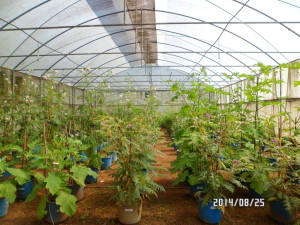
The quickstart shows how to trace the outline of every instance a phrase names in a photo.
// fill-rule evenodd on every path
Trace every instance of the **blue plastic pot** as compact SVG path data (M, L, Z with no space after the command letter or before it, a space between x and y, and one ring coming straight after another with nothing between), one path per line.
M105 144L101 143L100 144L97 148L96 150L97 152L101 151L104 147L104 145Z
M33 179L31 180L26 183L22 185L17 185L17 197L18 199L22 199L22 200L26 199L33 189L34 187L34 181Z
M39 147L36 147L33 152L36 154L39 153Z
M206 183L199 183L201 184L191 185L189 191L190 189L190 193L194 198L194 196L197 192L202 191L202 192L204 191L206 187Z
M231 149L235 150L235 151L239 149L239 143L233 143L230 145L234 148Z
M174 143L173 146L175 151L179 150L178 146Z
M3 180L7 180L11 178L12 176L12 174L6 170L6 171L1 174L0 177L0 181Z
M275 158L268 158L269 163L273 163L272 164L277 162L277 159Z
M71 194L75 196L77 199L77 201L79 201L83 199L84 197L84 187L77 184L72 184L74 185L68 185L68 187L71 191Z
M0 198L0 217L2 217L6 215L8 211L8 208L9 204L7 199L5 198Z
M110 155L112 158L112 162L115 162L117 159L117 153L115 152L111 152Z
M149 172L148 169L144 169L146 168L142 169L141 169L144 173L148 173Z
M283 202L279 200L274 200L276 201L270 201L270 204L271 218L276 221L282 223L292 223L294 222L296 218L294 215L294 213L291 213L285 209Z
M64 213L60 212L59 207L55 202L47 202L46 205L46 209L47 213L45 219L47 222L52 223L59 223L67 219L67 215Z
M87 154L85 153L80 153L78 154L82 157L81 158L80 162L86 162L87 158Z
M102 158L102 159L103 164L101 166L101 170L105 170L109 168L111 166L112 162L112 157L105 157L107 158Z
M85 180L86 183L96 183L97 182L97 178L92 177L94 176L88 175L87 176ZM91 166L91 170L97 173L99 172L98 168L92 167Z
M215 224L220 222L222 218L222 210L217 208L213 206L213 202L212 201L208 202L209 203L205 206L202 206L202 201L203 200L199 199L198 204L198 211L200 220L206 223Z

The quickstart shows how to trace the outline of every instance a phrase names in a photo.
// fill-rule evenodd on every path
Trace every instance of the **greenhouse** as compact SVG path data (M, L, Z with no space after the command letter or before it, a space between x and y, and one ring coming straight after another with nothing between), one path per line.
M202 224L251 225L300 224L300 2L288 0L97 0L0 0L0 225L89 224L193 225Z

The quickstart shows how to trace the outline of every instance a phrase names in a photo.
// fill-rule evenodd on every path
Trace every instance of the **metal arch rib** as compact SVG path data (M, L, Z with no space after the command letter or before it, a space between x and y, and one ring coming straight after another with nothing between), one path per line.
M181 47L182 46L179 46L171 44L159 42L156 43L160 44L167 45L190 51L192 54L193 52L193 51L189 49ZM128 44L124 44L120 46L115 46L117 47L109 49L105 51L103 52L105 52L118 48L119 48L130 45L134 44L136 43L126 43ZM222 65L214 60L207 56L205 57L207 58L219 65L223 67L231 73L233 72L231 71L227 68L228 67ZM89 61L93 58L95 58L100 55L102 54L100 53L90 58L84 62L81 64L83 64L88 61ZM63 79L67 78L67 76L75 70L79 68L78 67L74 69L67 74L64 78L60 80L61 83ZM112 62L113 60L121 58L123 56L120 56L113 59L108 62ZM202 55L203 54L197 53L198 55ZM95 70L93 70L89 73L91 73ZM105 64L107 63L102 64L101 66ZM131 54L127 54L125 55L129 55Z
M27 34L25 31L24 33L29 36L23 40L15 49L10 55L11 57L19 48L19 47L27 41L29 37L36 41L37 42L41 44L39 41L32 37L32 36L35 32L36 30L30 34ZM61 10L57 13L51 17L43 23L39 26L41 27L42 26L59 14L67 9L72 6L81 1L79 0L76 2L75 2ZM52 47L46 46L50 49L56 52L60 52L59 51L51 48ZM7 58L2 64L2 66L6 63L9 58ZM78 64L76 63L74 62L74 64ZM0 31L2 29L1 27Z
M284 56L282 52L280 51L274 46L265 38L260 34L253 28L247 24L245 24L247 27L253 31L265 41L273 48L284 58L288 61L288 59ZM229 12L223 8L222 8L216 4L210 1L207 1L211 4L223 11L232 16L233 16L232 13ZM236 19L241 22L243 21L241 20L236 17L234 18ZM266 54L266 51L263 51L264 54Z
M70 52L71 53L85 46L86 45L98 40L99 40L105 37L113 35L120 33L129 31L135 29L126 29L128 30L118 31L117 32L110 34L102 36L104 37L98 38L97 38L89 42L84 44L84 45L78 47ZM211 46L211 44L207 42L191 36L175 32L156 28L156 30L161 31L168 32L174 34L175 34L187 37L204 43L210 46ZM237 61L239 62L250 70L252 69L246 65L241 61L237 58L233 56L232 55L227 53L228 55L229 55ZM63 59L66 57L62 57L62 58L53 64L51 66L49 69L56 65L58 63ZM79 66L83 65L83 64L93 58L97 57L98 55L91 57L87 60L80 64ZM214 47L216 48L224 53L226 53L226 52L221 49L217 48L219 47ZM76 69L78 69L78 67L71 71L72 72ZM46 72L46 71L41 75L43 76ZM154 29L152 28L146 28L149 29ZM145 27L144 29L146 29ZM207 57L206 55L205 57Z
M136 60L132 60L121 64L115 67L117 69L118 67L123 65L129 63L140 61L140 59ZM93 82L97 79L102 75L105 74L105 73L110 71L111 70L106 70L106 71L98 75L100 76L95 78L94 79L90 81ZM111 62L112 61L116 60L114 59L112 60L111 60L105 63L98 66L98 69L101 69L101 66ZM167 60L159 60L162 61L169 62L180 65L184 65L183 64L177 63ZM83 78L80 79L73 84L73 86L74 86L79 83L80 83ZM213 70L209 69L208 70L210 71L215 74L216 74ZM186 59L184 59L192 62L195 62L187 59ZM209 78L213 83L215 81L213 81ZM123 56L119 57L117 58L123 58L121 57ZM93 70L94 72L97 68ZM134 66L133 68L135 68ZM90 73L92 73L91 71Z
M37 48L29 54L29 56L31 55L38 50L53 40L65 33L73 29L74 28L70 28L58 34L47 41L42 45ZM115 12L108 14L97 17L83 22L77 25L80 25L90 22L94 20L108 16L111 16L116 14L123 13L123 11L117 11L119 12ZM14 70L17 70L17 67L21 65L28 57L26 57L18 63L14 68Z
M139 62L141 60L133 60L131 61L117 65L116 68L117 68L126 64L129 63L135 62ZM180 66L184 66L184 65L179 63L167 60L163 60L161 59L160 61L172 63ZM100 76L110 71L111 70L106 70L106 71L98 75ZM218 86L221 87L214 81L212 81L210 78L208 78ZM93 82L99 77L94 78L96 79L90 80ZM100 66L97 68L100 69ZM131 67L134 68L138 68L136 67ZM73 84L75 85L78 83ZM190 68L192 68L191 66Z
M300 37L300 35L293 30L288 27L282 23L278 21L272 17L266 14L259 10L248 5L244 6L247 7L263 15L279 24L285 28L293 33L297 36ZM236 0L232 0L235 2L239 4L244 4Z
M10 24L24 15L41 6L49 2L51 2L51 0L46 0L48 1L45 1L37 5L22 13L8 22L3 26L0 28L1 31L3 29Z
M217 38L213 43L206 51L202 57L196 64L196 65L200 63L205 57L208 51L215 46L215 44L219 41L223 34L227 29L227 25L228 26L230 21L232 21L245 6L250 0L247 0L247 2L243 4L241 8L231 17L229 21L222 30L220 34L219 34ZM186 82L190 79L188 77L185 82Z
M83 45L78 47L70 52L71 53L85 46L86 45L98 40L102 39L102 38L106 37L120 33L130 31L135 29L128 29L126 30L118 31L114 33L105 35L103 37L97 38L91 41L86 43ZM211 44L207 42L191 36L175 32L156 28L156 30L167 32L174 34L175 34L187 37L204 43L210 46ZM247 66L241 61L235 57L230 54L227 53L229 55L237 61L241 63L241 64L246 66L247 68L251 70L250 67ZM50 69L58 63L63 59L66 57L64 56L49 67L49 69ZM214 47L216 48L224 53L226 53L226 52L221 49L217 48L219 47ZM86 60L86 61L80 64L79 66L80 66L89 60ZM41 75L43 76L46 72L46 71ZM94 56L89 59L96 57ZM146 28L149 29L153 29L151 28ZM146 29L145 27L144 29Z
M251 42L234 33L230 31L227 30L225 31L239 38L253 46L258 49L263 53L265 54L275 62L276 62L276 60L257 46ZM155 11L165 13L171 14L184 17L186 18L193 19L197 21L202 21L202 20L182 14L172 12L161 10L153 10ZM124 11L118 11L116 12L115 12L100 16L83 22L78 25L81 25L90 22L96 19L121 13L124 13ZM32 52L29 56L31 55L39 49L56 38L74 28L70 28L70 29L64 31L55 36L39 47ZM28 57L26 57L13 68L16 70L16 68L24 62ZM217 27L218 29L222 29L222 28L214 24L210 24L213 26ZM152 10L148 9L144 11L154 11ZM131 10L126 10L129 11L133 11ZM227 52L222 51L225 53Z

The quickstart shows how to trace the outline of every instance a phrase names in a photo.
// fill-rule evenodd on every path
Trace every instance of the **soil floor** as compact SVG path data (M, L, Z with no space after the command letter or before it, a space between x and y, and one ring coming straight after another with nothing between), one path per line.
M154 197L150 200L145 200L143 204L142 219L139 225L198 225L205 224L198 219L198 202L189 193L189 189L188 184L182 184L175 186L171 185L176 177L176 174L172 174L168 171L171 167L170 165L177 157L176 152L172 147L167 147L171 140L166 130L162 129L161 143L155 147L164 153L164 157L157 158L157 167L162 166L168 170L158 172L164 176L155 178L157 182L165 187L166 191L158 193L158 198ZM98 224L103 225L120 224L116 218L117 209L114 202L111 198L114 194L114 190L110 187L112 180L110 174L117 170L114 164L109 170L100 171L97 183L93 184L87 184L84 190L85 194L85 198L77 203L77 211L74 216L70 217L60 224L69 225L79 225L84 224L91 225ZM264 207L226 207L222 220L220 224L225 225L274 225L279 223L274 222L270 217L269 206L267 202ZM36 211L38 200L28 203L21 201L17 201L13 204L9 206L9 213L4 217L0 218L0 225L44 225L49 223L36 220ZM246 190L237 190L234 194L227 198L250 198Z

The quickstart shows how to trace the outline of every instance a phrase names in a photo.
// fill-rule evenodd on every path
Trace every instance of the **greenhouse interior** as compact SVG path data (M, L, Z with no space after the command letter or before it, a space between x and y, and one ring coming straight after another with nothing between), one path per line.
M1 0L0 5L0 225L87 224L195 225L199 224L252 225L300 224L300 12L300 2L288 0L101 0Z

